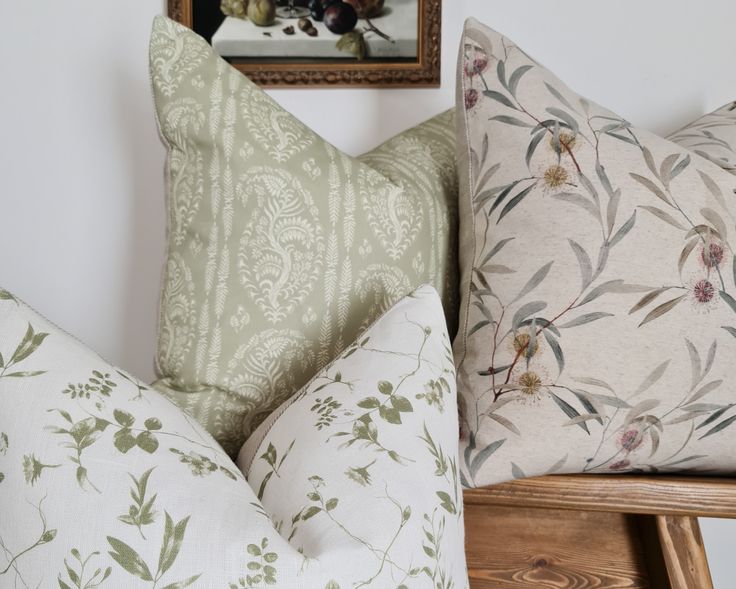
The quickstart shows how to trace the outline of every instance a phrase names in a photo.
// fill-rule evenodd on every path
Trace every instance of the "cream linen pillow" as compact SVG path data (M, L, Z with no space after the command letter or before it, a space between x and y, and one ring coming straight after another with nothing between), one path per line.
M733 396L736 349L736 288L734 272L734 177L693 152L629 124L626 120L578 95L508 39L471 19L462 36L458 74L458 122L460 185L461 318L455 349L462 409L462 471L465 484L474 486L554 472L692 471L732 474L736 466L736 407Z
M731 102L685 126L668 137L672 141L690 149L699 155L736 174L736 102Z
M458 482L454 373L440 302L435 291L426 286L400 302L306 388L263 435L255 464L249 468L248 481L206 431L165 397L112 366L0 288L0 546L0 587L202 588L259 589L270 587L314 589L468 587L463 542L462 500Z

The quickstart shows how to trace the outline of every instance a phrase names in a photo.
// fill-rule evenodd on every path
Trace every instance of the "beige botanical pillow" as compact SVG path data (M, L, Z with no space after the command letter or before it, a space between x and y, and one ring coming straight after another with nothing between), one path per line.
M157 117L163 138L168 147L168 246L160 311L156 387L199 420L232 456L236 454L248 434L276 407L308 381L382 311L421 284L429 282L440 292L451 326L456 322L455 231L457 197L452 112L446 113L399 136L360 159L348 157L319 137L213 52L210 46L191 30L163 17L155 21L150 48L150 66Z
M699 155L736 174L736 102L730 102L717 110L698 119L669 136L670 140L690 149Z
M733 400L736 345L736 286L734 272L734 177L693 152L633 126L619 116L578 95L509 40L471 19L462 37L458 86L460 196L461 318L455 349L462 409L462 473L466 486L486 485L513 478L556 472L688 471L733 472L736 468L736 405Z

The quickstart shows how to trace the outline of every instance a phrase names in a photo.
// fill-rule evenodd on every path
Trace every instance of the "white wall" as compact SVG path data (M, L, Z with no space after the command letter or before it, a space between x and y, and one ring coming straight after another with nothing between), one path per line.
M152 377L157 298L164 237L163 190L164 151L156 136L146 67L147 39L152 16L162 11L162 0L91 0L26 2L5 0L0 3L0 81L0 283L111 360L147 380ZM637 124L664 133L736 97L735 37L736 5L732 0L622 0L606 2L586 0L444 0L443 87L435 90L286 90L272 92L281 103L339 147L355 154L449 106L453 100L455 53L463 19L472 14L511 37L581 93L608 106ZM729 557L736 534L736 523L704 520L703 524L717 588L733 587Z

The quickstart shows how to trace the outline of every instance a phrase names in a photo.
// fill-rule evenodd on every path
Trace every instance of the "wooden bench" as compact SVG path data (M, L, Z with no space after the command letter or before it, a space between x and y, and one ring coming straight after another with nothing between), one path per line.
M736 479L630 475L560 475L520 480L491 487L465 491L466 550L472 589L583 589L587 588L712 589L712 582L697 517L736 518Z

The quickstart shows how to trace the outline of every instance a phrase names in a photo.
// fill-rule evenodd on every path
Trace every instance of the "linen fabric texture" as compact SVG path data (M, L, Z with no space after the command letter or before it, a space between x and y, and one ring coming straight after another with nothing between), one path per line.
M616 114L580 96L511 41L474 20L467 21L462 39L457 73L460 206L461 317L454 345L462 415L461 472L466 486L481 486L515 478L553 473L690 472L733 473L736 466L736 410L732 398L736 344L736 295L734 245L734 176L693 151L635 127Z
M668 137L672 141L690 149L699 155L709 160L736 175L736 102L731 102L716 110L692 122Z
M462 502L457 473L457 421L453 363L439 299L432 287L423 287L397 304L331 365L323 370L263 434L252 464L240 470L202 427L167 398L107 362L0 288L0 531L0 586L166 588L201 587L330 589L404 587L468 587L463 546Z

